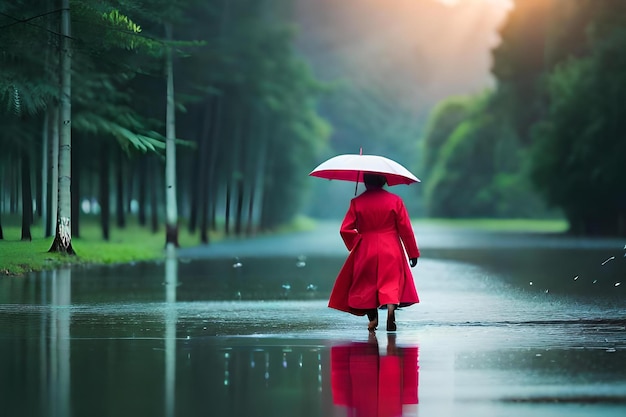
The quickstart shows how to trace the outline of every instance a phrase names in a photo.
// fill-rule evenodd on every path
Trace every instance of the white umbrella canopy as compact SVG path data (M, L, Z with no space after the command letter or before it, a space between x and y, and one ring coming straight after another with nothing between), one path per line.
M397 162L385 157L376 155L348 154L344 154L330 158L316 167L309 175L312 176L332 180L339 180L355 182L363 182L363 173L372 173L386 176L388 186L420 182L420 180L406 168Z

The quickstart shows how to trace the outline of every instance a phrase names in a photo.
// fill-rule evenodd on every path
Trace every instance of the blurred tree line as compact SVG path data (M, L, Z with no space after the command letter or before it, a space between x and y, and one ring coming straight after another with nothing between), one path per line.
M88 212L100 215L103 239L108 239L112 220L124 228L128 214L135 213L140 224L157 231L171 202L165 196L172 188L187 225L205 243L211 231L242 235L272 229L293 219L301 207L303 182L330 133L328 123L316 113L317 100L328 88L317 80L293 49L294 29L288 24L289 0L70 0L16 0L0 4L0 193L0 235L2 239L1 213L22 213L22 239L31 239L30 226L40 218L47 236L59 237L60 219L70 219L68 203L71 207L71 235L80 236L80 213ZM167 140L176 142L175 165L168 160ZM174 186L164 173L167 165L176 182Z
M493 74L497 82L494 90L470 97L455 97L441 102L432 113L423 140L423 174L429 215L461 217L534 217L549 214L545 206L564 214L573 233L585 235L626 235L626 120L623 116L622 106L626 100L626 3L622 0L518 0L500 30L501 42L493 51Z

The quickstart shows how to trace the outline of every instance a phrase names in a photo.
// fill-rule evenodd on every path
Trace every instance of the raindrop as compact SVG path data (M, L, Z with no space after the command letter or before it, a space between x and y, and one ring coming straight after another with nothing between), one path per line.
M296 264L297 267L300 268L305 267L306 265L306 256L304 255L300 255L297 257L298 261Z
M544 292L547 294L548 292L549 294L549 289L546 289Z
M241 262L238 261L236 262L231 266L234 268L241 268L243 266Z
M307 291L316 291L318 287L316 285L312 284L308 284L306 288Z
M596 284L597 282L597 280L595 280L594 279L593 284Z
M617 282L613 285L616 287L620 286L621 284L621 282Z
M532 280L531 282L530 280L529 285L532 286L533 284Z
M291 285L287 283L286 284L282 284L282 288L287 291L289 291L291 289Z
M578 280L579 276L578 275L573 278L574 281Z
M616 349L614 348L610 348L606 349L607 354L608 353L612 353L616 352Z
M604 261L601 265L605 265L606 264L610 261L615 259L615 256L612 256L610 257Z

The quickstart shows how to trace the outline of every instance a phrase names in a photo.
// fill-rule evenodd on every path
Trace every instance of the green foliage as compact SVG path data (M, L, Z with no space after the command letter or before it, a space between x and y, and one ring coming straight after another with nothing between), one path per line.
M74 151L90 152L74 164L84 185L80 192L98 196L98 187L110 187L101 181L99 168L111 165L111 177L123 170L93 149L107 149L97 141L114 140L132 156L131 150L160 154L164 147L165 85L162 59L166 50L173 48L177 119L178 144L201 144L200 137L207 142L198 165L212 165L206 171L213 172L210 186L213 206L224 205L224 195L215 191L233 185L232 181L257 177L257 201L268 202L266 207L255 207L255 211L266 211L264 227L273 228L291 220L299 211L309 183L307 174L330 135L330 125L317 114L317 101L329 88L317 81L307 64L294 51L295 29L270 11L277 5L273 0L211 0L145 1L125 0L74 0L70 3L72 35L72 122ZM22 143L31 145L41 162L42 124L46 113L58 99L59 13L38 12L34 6L47 10L48 2L43 0L3 2L0 11L17 17L9 22L0 19L0 25L10 24L0 35L0 119L5 123L0 139L8 148L2 157L16 153ZM179 171L184 176L199 152L178 152ZM197 177L182 177L179 181L184 187L179 197L184 198L195 193ZM167 22L173 26L173 40L165 41L164 27ZM259 151L271 149L270 161L258 161ZM151 171L153 187L161 187L159 176ZM33 6L32 15L22 16L26 6ZM215 106L214 115L206 111L209 106ZM242 198L251 198L247 187ZM160 189L152 195L161 199ZM132 166L133 175L140 169ZM120 155L113 149L110 155Z
M452 97L444 100L437 105L430 114L422 143L423 167L422 175L426 178L429 177L432 170L437 161L438 156L450 135L458 128L460 124L470 116L474 99L470 97Z
M525 204L518 197L531 195L528 185L530 180L548 203L565 214L573 232L585 234L626 234L626 198L623 192L624 141L619 139L626 129L619 109L626 96L625 61L623 52L626 45L626 3L619 0L594 1L542 0L518 1L500 30L501 42L493 51L493 72L497 81L497 87L485 110L496 117L503 130L492 146L509 149L510 158L496 164L491 181L484 181L479 190L474 186L475 193L465 193L474 203L491 199L495 213L506 212L516 206L544 212L530 197ZM435 177L437 184L431 186L430 194L441 211L458 195L451 191L440 197L431 189L440 184L454 188L460 181L454 167L468 162L458 159L454 165L452 155L466 155L471 160L471 147L476 145L476 133L490 124L481 124L482 115L472 114L468 118L466 127L453 133L444 146L448 151L438 153ZM431 139L427 153L438 148Z
M543 78L545 69L549 66L547 50L557 51L558 49L550 39L550 32L556 34L555 27L550 24L555 10L566 10L569 6L557 7L559 0L530 0L518 3L505 22L500 31L501 42L493 51L494 62L492 71L498 82L497 87L492 99L503 124L510 126L525 148L529 142L529 130L534 122L540 118L544 109ZM520 171L517 175L524 176L526 172Z
M82 114L81 117L75 120L75 124L76 128L82 131L99 135L108 134L113 136L123 144L128 142L136 148L144 152L149 151L155 151L165 148L164 138L156 132L151 132L153 136L135 133L122 125L111 120L100 116L96 114Z
M112 26L120 29L120 30L129 32L133 34L137 34L141 32L141 27L135 23L126 16L121 14L118 9L114 9L108 12L104 12L102 16L104 20L109 22Z
M319 153L324 140L328 138L330 133L330 126L314 112L310 109L303 109L303 113L300 113L300 120L296 120L293 124L286 126L283 134L278 137L276 152L283 157L276 159L267 178L270 192L266 196L270 202L266 219L265 227L271 229L285 223L289 223L298 214L303 202L307 198L306 192L309 181L308 173L315 160L315 155Z
M44 109L47 101L58 95L58 88L56 83L49 79L45 62L52 60L45 47L53 41L54 30L48 29L50 22L54 18L54 14L46 13L45 5L40 1L28 2L20 0L9 2L2 2L0 8L0 111L17 116L32 115L36 114Z
M233 204L241 203L241 198L246 198L253 184L260 184L255 194L262 203L260 228L271 229L291 220L300 211L309 183L308 174L317 154L329 136L329 125L316 113L317 100L328 88L316 80L307 64L293 50L295 31L289 24L266 17L272 14L261 11L272 7L273 3L239 0L218 6L210 3L193 9L193 15L186 16L190 23L182 29L181 37L201 39L207 44L180 60L177 92L191 98L187 108L190 122L181 126L182 138L196 138L200 150L203 141L216 141L208 145L216 155L207 154L206 158L216 162L208 170L214 172L216 188L240 187L245 189ZM203 117L214 108L220 109L206 130L216 129L216 138L202 136L197 121L192 116L198 113Z
M147 36L143 36L141 27L126 15L121 13L118 9L115 8L101 12L102 25L107 28L104 33L103 44L105 47L116 48L123 48L127 50L139 50L151 56L162 56L164 48L164 42Z
M434 163L424 184L424 196L430 217L535 217L546 214L533 192L525 175L524 153L514 132L499 118L490 93L462 99L455 98L440 105L433 114L425 143Z
M626 142L622 139L626 128L626 122L620 110L626 96L626 59L623 52L626 47L626 20L602 31L602 35L595 38L591 55L585 58L567 60L550 74L549 85L550 113L534 130L534 157L533 176L535 183L544 193L551 204L564 209L573 231L586 234L626 234L626 227L623 223L626 213L626 198L623 172L626 152Z
M431 175L425 187L425 196L431 216L440 217L472 217L488 215L492 197L488 188L493 172L491 149L493 144L493 120L488 116L476 116L463 122L456 128L442 147Z

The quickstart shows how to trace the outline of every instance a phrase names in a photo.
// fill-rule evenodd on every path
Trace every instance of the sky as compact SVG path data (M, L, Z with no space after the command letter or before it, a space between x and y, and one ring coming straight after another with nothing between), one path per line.
M478 92L493 84L493 79L490 74L491 50L498 42L497 30L512 6L512 0L297 0L296 18L300 27L299 46L312 65L318 76L324 79L347 79L365 85L378 85L398 100L418 113L430 108L434 103L448 96Z

